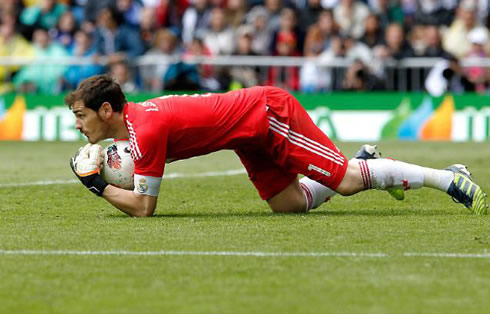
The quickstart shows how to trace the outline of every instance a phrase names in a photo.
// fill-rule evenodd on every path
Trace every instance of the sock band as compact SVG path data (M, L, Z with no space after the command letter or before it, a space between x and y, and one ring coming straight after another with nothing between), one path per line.
M300 182L300 185L303 190L305 196L306 202L306 210L309 211L312 207L313 201L313 197L310 190L306 185L306 184Z
M372 187L372 185L371 178L367 161L360 161L359 163L361 175L363 182L364 187L367 189L371 189Z

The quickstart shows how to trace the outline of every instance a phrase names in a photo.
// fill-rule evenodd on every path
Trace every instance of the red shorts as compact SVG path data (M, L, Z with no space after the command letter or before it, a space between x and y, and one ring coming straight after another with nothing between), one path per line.
M346 172L348 161L340 151L324 133L316 126L302 106L292 95L281 89L273 87L266 87L268 132L262 145L235 150L248 172L249 177L258 191L262 199L266 200L271 198L286 188L296 179L298 174L302 174L334 190L338 187Z

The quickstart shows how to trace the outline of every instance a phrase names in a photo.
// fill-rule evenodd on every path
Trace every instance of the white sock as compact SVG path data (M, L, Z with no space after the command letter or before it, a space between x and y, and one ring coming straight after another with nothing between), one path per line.
M322 204L327 201L336 194L336 192L325 186L307 177L300 178L300 184L306 199L306 210L308 211L318 207Z
M454 178L454 174L450 171L446 170L440 170L424 167L390 159L371 159L364 161L359 161L363 182L366 189L374 188L384 190L389 188L402 189L417 189L424 186L434 188L446 192Z

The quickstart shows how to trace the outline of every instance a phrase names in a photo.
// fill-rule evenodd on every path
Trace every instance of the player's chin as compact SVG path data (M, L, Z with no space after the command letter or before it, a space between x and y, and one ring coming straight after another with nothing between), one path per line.
M87 139L90 144L95 144L99 141L94 138L90 136L86 135Z

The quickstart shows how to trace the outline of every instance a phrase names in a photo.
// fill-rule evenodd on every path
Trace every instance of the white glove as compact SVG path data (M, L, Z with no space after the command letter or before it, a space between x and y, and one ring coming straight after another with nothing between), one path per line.
M89 143L79 149L78 153L73 157L73 170L80 176L86 176L92 174L99 173L100 169L100 166L103 162L103 149L100 145L96 144L91 144Z
M102 196L104 189L108 185L102 178L99 173L100 171L100 165L103 160L103 156L102 154L103 150L101 146L97 144L88 144L79 149L77 153L70 159L70 165L74 173L85 186L92 192L99 196Z

